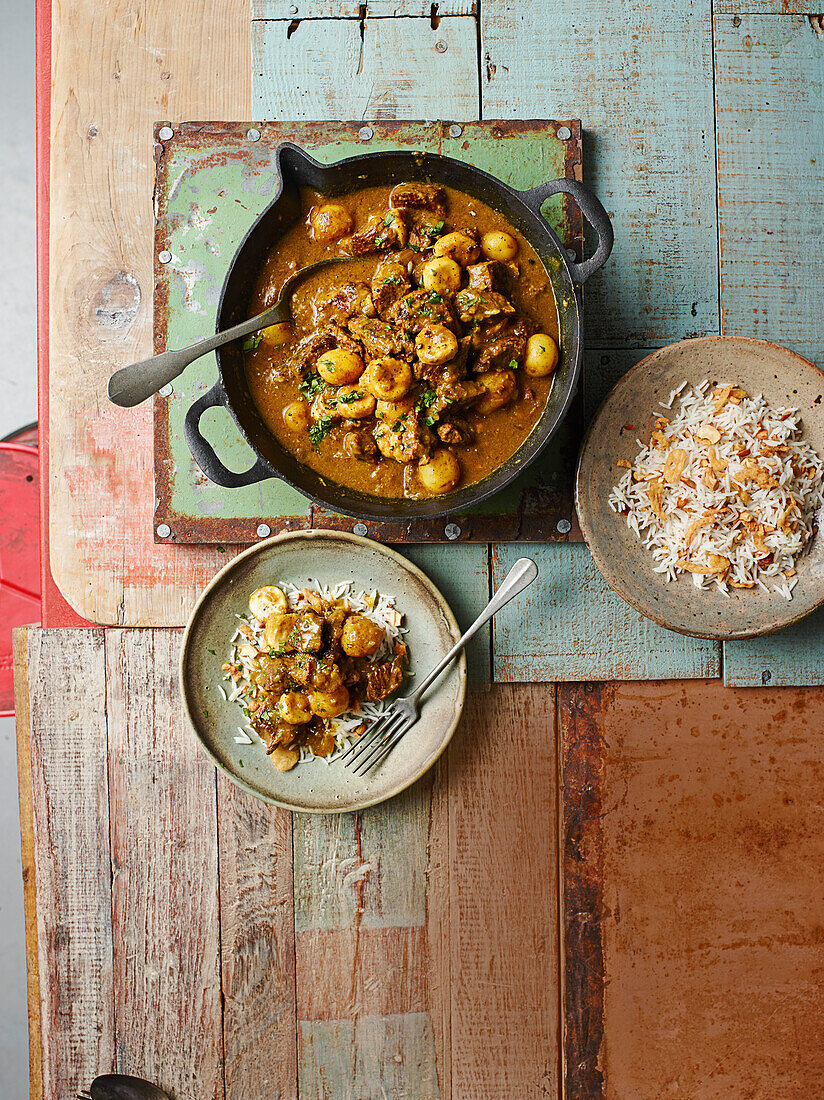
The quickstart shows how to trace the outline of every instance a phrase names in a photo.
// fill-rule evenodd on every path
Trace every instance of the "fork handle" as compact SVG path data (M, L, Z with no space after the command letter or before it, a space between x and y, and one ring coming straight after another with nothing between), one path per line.
M452 648L408 698L417 703L422 695L441 673L458 655L473 636L502 608L531 584L538 574L538 568L532 559L520 558L513 566L491 600L483 611Z

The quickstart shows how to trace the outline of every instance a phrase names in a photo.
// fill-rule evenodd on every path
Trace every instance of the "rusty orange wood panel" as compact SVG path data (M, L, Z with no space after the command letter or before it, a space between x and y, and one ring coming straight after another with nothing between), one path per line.
M559 723L562 742L566 1048L565 1069L568 1096L613 1098L685 1096L693 1100L819 1096L824 1075L824 919L824 839L821 828L821 792L824 787L824 690L814 688L767 690L725 688L718 680L669 684L582 685L559 688Z

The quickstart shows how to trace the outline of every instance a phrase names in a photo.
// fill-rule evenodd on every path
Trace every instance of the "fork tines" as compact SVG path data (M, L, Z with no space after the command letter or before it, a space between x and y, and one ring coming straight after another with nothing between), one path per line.
M361 774L386 754L395 742L388 744L389 739L397 737L399 726L404 733L407 727L405 716L397 712L389 711L374 721L372 725L360 739L352 745L341 755L340 760L356 774Z

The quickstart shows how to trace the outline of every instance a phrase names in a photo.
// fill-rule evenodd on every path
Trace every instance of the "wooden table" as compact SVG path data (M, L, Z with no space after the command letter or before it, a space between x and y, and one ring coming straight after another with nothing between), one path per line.
M586 289L588 407L647 350L693 334L725 332L774 338L822 363L824 160L821 20L778 0L752 0L744 12L711 0L566 5L376 0L365 11L346 0L216 0L211 5L41 4L41 81L40 165L51 162L51 213L40 242L49 295L41 304L42 418L50 428L43 486L52 571L69 603L92 621L126 629L32 630L18 636L17 689L30 966L33 1094L62 1098L112 1067L162 1081L179 1096L508 1100L514 1097L810 1097L820 1092L822 1003L820 806L822 689L779 686L824 683L823 615L773 638L721 648L653 628L607 590L581 545L533 546L543 580L535 596L500 617L463 725L438 769L399 800L355 816L294 819L250 800L216 775L185 729L172 681L178 631L198 590L226 558L213 548L156 546L152 537L151 412L119 412L100 399L110 368L151 351L153 124L157 119L583 118L585 175L615 220L616 247L608 268ZM425 548L429 568L466 620L522 550L517 546Z

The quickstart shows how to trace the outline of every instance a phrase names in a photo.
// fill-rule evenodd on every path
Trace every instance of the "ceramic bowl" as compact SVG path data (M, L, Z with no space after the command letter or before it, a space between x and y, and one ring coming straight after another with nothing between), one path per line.
M424 697L420 719L380 765L361 778L352 774L340 763L311 759L282 774L274 768L261 743L237 744L238 727L243 718L236 703L226 701L218 688L239 613L248 612L248 595L261 586L290 581L300 586L314 580L331 585L353 581L358 589L377 589L393 597L404 618L412 674L425 675L457 641L461 632L443 595L419 569L389 548L346 532L312 531L282 534L252 547L227 564L209 584L197 602L184 633L180 665L181 690L187 716L199 740L216 765L248 792L291 810L320 813L354 811L396 795L425 773L443 752L458 723L466 692L466 662L463 653Z
M649 440L655 417L665 411L659 406L683 380L694 385L706 379L737 382L753 395L761 392L770 403L800 408L803 434L820 456L824 456L824 375L813 364L786 349L764 341L734 337L707 337L680 342L655 352L633 367L613 388L596 415L582 443L576 481L576 504L581 528L596 565L609 585L637 610L666 628L689 635L724 640L741 639L775 632L800 619L824 603L824 538L820 530L796 564L799 579L790 601L761 589L731 591L728 599L714 586L699 591L687 575L669 583L652 571L652 556L626 524L625 518L609 509L606 499L624 471L615 464L621 458L633 461L638 451L636 439ZM627 422L634 430L621 432Z

